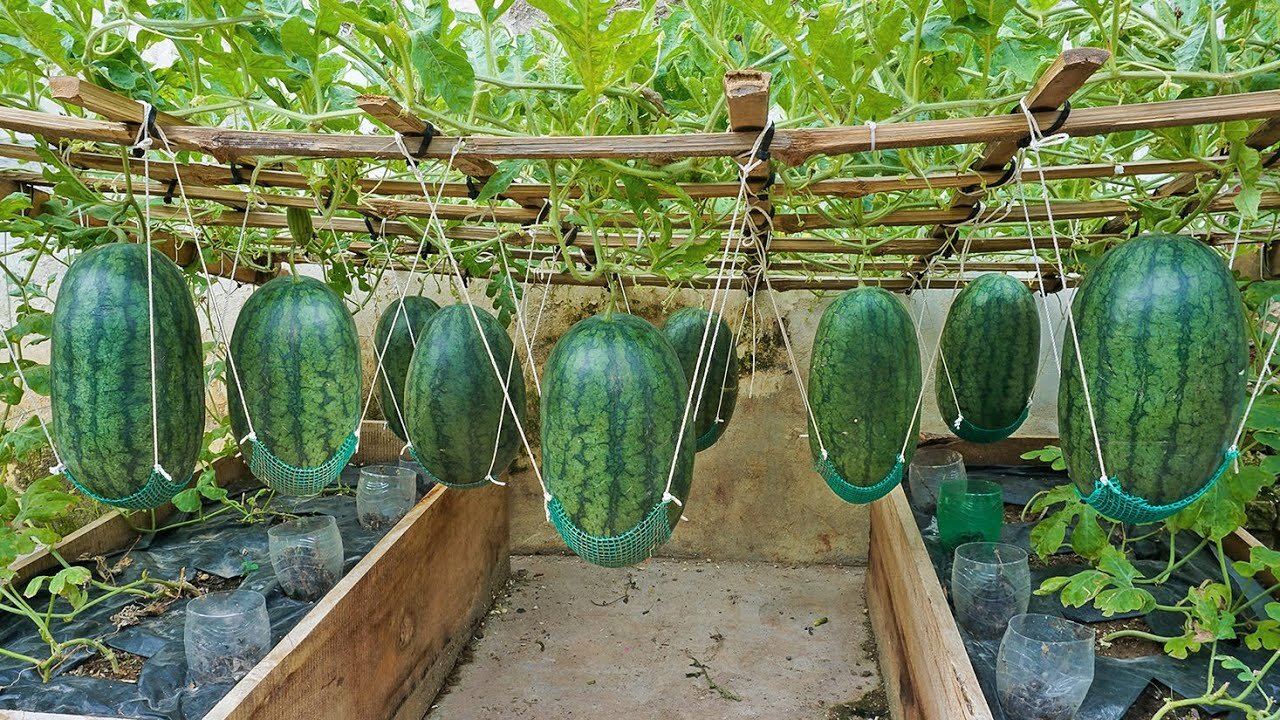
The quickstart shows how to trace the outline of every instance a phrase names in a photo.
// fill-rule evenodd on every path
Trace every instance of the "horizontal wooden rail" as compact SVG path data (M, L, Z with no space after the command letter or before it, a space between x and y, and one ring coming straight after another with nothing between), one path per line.
M536 160L606 158L734 157L750 150L759 133L751 132L648 135L515 137L437 137L422 157L447 160L451 155L470 160ZM178 125L160 127L174 148L199 151L224 161L255 155L303 157L402 159L404 155L390 136L245 130ZM1059 130L1076 137L1280 116L1280 91L1271 90L1220 96L1075 109ZM1020 115L883 123L876 130L876 147L881 150L1017 140L1027 133L1027 120ZM94 120L13 108L0 108L0 128L44 137L131 145L137 135L128 123ZM867 125L777 130L770 149L774 158L796 166L815 156L864 152L871 149L871 130ZM1053 124L1057 111L1035 113L1035 121L1044 127Z

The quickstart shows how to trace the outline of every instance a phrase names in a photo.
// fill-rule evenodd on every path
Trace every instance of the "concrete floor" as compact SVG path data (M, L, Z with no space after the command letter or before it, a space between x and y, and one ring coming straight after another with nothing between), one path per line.
M880 682L865 606L865 569L839 566L784 567L761 563L717 563L655 559L638 568L611 570L593 567L571 556L514 556L509 593L498 600L427 718L434 720L482 718L583 718L614 720L785 718L841 719L888 717L862 708L876 704Z

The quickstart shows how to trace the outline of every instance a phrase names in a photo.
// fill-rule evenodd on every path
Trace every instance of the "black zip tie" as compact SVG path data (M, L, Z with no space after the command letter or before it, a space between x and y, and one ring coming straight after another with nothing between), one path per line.
M422 159L426 154L432 141L436 134L436 127L431 123L426 121L423 133L420 137L419 146L415 152L411 153L416 160Z
M238 163L234 161L229 161L229 167L232 183L238 185L247 183L240 171L240 167Z
M481 185L476 182L475 178L468 176L466 178L466 186L469 199L474 201L479 199L481 191Z
M1065 100L1060 110L1058 115L1050 127L1039 133L1043 137L1053 135L1059 131L1065 124L1071 113L1071 104L1069 100ZM1018 141L1018 148L1025 148L1029 146L1032 140L1032 135L1027 135ZM1022 112L1021 106L1012 109L1010 114L1017 114Z
M531 221L524 223L526 226L542 224L546 219L550 210L550 204L549 200L544 200L544 202L538 210L536 217Z
M1263 169L1268 169L1275 165L1280 159L1280 150L1277 150L1265 161L1261 164Z
M154 105L148 103L144 116L142 125L145 127L148 139L157 137L159 134L156 124L157 110ZM145 151L142 147L136 147L132 148L132 156L139 159L144 155Z
M178 183L176 177L168 180L167 188L162 202L167 205L171 204L173 200L175 191Z
M770 147L775 135L775 126L771 121L765 127L761 136L758 150L756 150L754 155L755 159L764 162L770 160Z
M960 188L960 193L965 194L972 194L986 190L995 189L1003 186L1009 183L1013 178L1017 170L1017 158L1011 158L1006 164L1000 177L991 183L983 184L977 183ZM975 167L971 165L968 172L981 173L985 171Z
M372 241L376 241L382 237L382 233L374 227L374 225L371 219L368 215L364 215L363 218L364 223Z

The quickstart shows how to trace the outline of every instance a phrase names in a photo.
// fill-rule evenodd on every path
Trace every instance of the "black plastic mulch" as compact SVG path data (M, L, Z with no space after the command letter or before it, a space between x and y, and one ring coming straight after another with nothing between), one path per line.
M1180 661L1163 654L1130 659L1096 657L1094 681L1076 720L1122 720L1147 686L1155 682L1167 696L1168 689L1184 697L1200 697L1207 687L1209 654L1207 650ZM968 478L994 481L1002 485L1006 504L1026 504L1036 493L1068 482L1066 475L1038 467L968 467ZM1189 587L1221 575L1216 555L1209 548L1182 567L1164 585L1152 588L1160 604L1174 604L1185 596ZM997 720L1027 720L1006 716L996 698L995 667L1000 640L977 640L960 631L988 703ZM1064 608L1055 598L1032 595L1028 611L1059 616L1087 624L1143 615L1139 613L1106 617L1090 605L1083 608ZM942 586L949 591L950 559L939 545L933 518L912 508ZM1134 548L1134 563L1147 574L1163 571L1167 563L1168 545L1164 542L1144 541ZM1142 617L1157 635L1182 635L1181 615L1155 610ZM1259 668L1272 656L1270 651L1251 651L1241 645L1220 646L1220 652L1235 656L1254 668ZM1030 531L1035 522L1005 524L1001 539L1030 551ZM1033 591L1048 576L1075 574L1088 568L1082 564L1069 564L1031 569ZM1263 593L1262 586L1229 570L1237 593L1244 592L1248 598ZM1230 681L1233 694L1246 686L1234 674L1219 668L1215 673L1215 683ZM1280 693L1280 683L1270 676L1259 685L1264 694L1274 697ZM1178 538L1178 551L1187 553L1197 542L1188 532ZM1225 713L1221 707L1203 709L1233 720L1244 720L1244 712ZM1252 607L1255 615L1262 617L1264 600ZM1252 699L1260 708L1264 701L1256 692ZM909 483L903 487L910 494Z
M202 717L231 689L233 682L196 686L188 683L183 638L186 598L173 603L162 616L144 618L139 624L117 630L111 617L133 601L122 595L82 613L72 623L53 626L56 638L97 637L110 647L145 657L137 683L65 674L91 657L87 652L64 664L46 684L35 671L17 661L0 657L0 709L158 720L195 720ZM156 578L174 580L185 567L188 581L199 571L221 578L243 578L238 587L260 591L266 598L274 646L315 604L290 599L281 592L271 567L267 544L267 522L244 526L229 513L207 521L147 536L127 552L133 562L116 577L119 585L138 579L143 571ZM391 527L371 532L360 527L356 517L354 493L302 499L277 496L270 507L295 514L323 514L335 516L342 537L345 557L344 574L363 558ZM46 657L48 651L29 622L4 613L0 620L0 646L37 657ZM344 471L340 484L353 488L358 471L353 465ZM124 552L108 556L107 564L114 564ZM38 596L33 601L39 607L48 600ZM174 524L184 518L175 514L168 522Z

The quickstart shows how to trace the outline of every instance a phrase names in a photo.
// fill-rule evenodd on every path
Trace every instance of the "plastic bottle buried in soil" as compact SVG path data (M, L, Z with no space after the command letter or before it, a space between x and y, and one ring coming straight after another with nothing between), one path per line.
M184 643L190 681L196 684L234 682L244 677L269 651L271 646L270 623L264 596L257 592L246 589L212 593L192 600L187 604L184 632Z
M271 527L268 531L269 549L272 565L282 590L291 598L308 602L317 600L325 595L340 580L343 563L343 542L334 517L322 515L296 518Z

